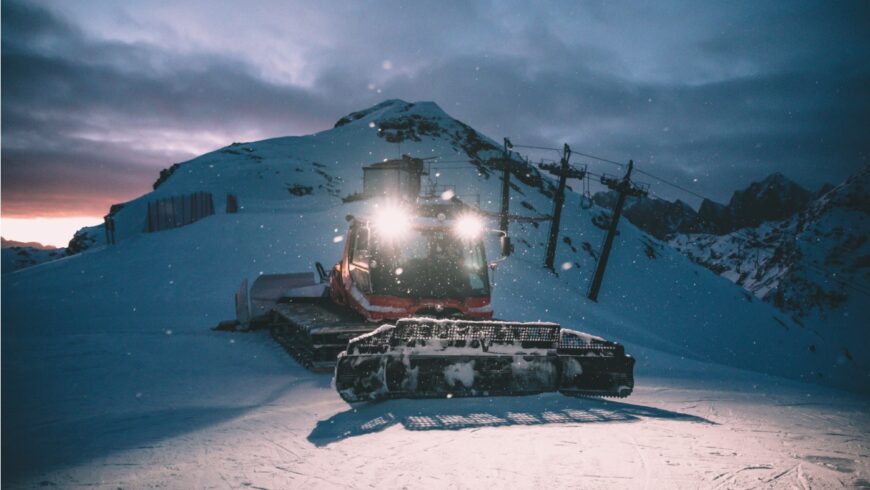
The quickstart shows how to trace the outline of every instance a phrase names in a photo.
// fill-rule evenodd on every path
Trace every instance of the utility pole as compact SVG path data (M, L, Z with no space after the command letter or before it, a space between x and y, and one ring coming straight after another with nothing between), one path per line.
M630 179L633 168L633 161L630 160L625 174L621 180L616 177L604 175L601 176L601 183L613 190L617 191L619 195L605 240L590 287L588 294L588 298L597 302L597 300L607 263L614 239L617 232L617 228L627 196L638 197L646 195L648 192L645 187L632 183Z
M503 157L502 161L503 173L503 177L500 216L500 230L503 234L501 240L501 248L502 256L509 256L511 252L512 248L508 231L509 204L510 194L510 165L512 144L508 138L504 138Z
M569 165L569 161L571 153L570 147L565 143L561 160L559 165L553 164L539 164L540 169L548 171L551 174L559 176L559 182L556 194L554 198L554 206L548 243L545 261L545 267L555 273L554 264L554 260L560 225L560 219L565 197L564 196L566 184L566 180L569 178L583 179L586 175L586 168L575 168Z

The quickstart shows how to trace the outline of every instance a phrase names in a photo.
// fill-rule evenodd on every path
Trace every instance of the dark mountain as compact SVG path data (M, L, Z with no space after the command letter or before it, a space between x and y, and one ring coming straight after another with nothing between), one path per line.
M774 173L760 182L751 184L747 189L735 192L725 210L724 222L717 223L719 233L725 233L747 227L756 227L764 222L783 219L791 216L804 208L813 199L813 193L779 173Z
M752 184L743 190L735 191L727 206L707 199L702 202L697 212L680 200L673 202L647 197L628 200L623 214L630 222L659 239L667 239L679 233L708 233L723 235L742 228L755 227L765 222L785 219L804 209L811 200L829 191L833 187L824 187L817 193L812 193L779 173L774 173L763 180ZM612 209L616 201L616 194L611 191L596 194L592 199L596 204Z
M640 198L628 198L623 215L627 220L656 238L665 240L677 233L694 233L708 231L701 224L698 214L687 204L679 200L672 202L656 198L642 197ZM615 205L618 196L615 191L597 192L593 197L593 202L599 206L612 209Z
M705 231L718 234L727 233L730 221L729 216L729 211L727 206L704 198L698 210L698 217L700 222L704 223Z
M817 198L822 196L828 192L834 189L835 187L833 184L829 183L824 183L820 188L815 194L814 197Z
M670 244L698 263L738 284L759 297L800 318L813 314L824 314L846 306L851 298L864 300L870 293L870 243L867 231L870 224L870 167L866 167L847 180L806 204L802 210L782 220L768 221L755 227L748 227L723 234L676 234Z
M4 238L0 237L0 244L2 244L2 248L22 247L26 247L35 249L48 250L53 250L57 248L49 245L45 245L41 243L35 242L23 242L12 240L8 240Z
M65 249L52 247L36 242L22 242L11 240L2 239L2 261L0 261L0 269L3 275L17 270L36 265L53 260L66 257L67 253Z

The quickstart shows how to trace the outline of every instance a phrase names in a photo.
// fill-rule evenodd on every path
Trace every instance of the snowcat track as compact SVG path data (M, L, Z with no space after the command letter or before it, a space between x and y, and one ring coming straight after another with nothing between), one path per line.
M270 316L270 333L273 338L292 358L305 368L315 372L330 372L334 370L338 354L345 350L350 339L371 331L376 327L349 311L342 310L334 305L326 298L307 298L291 298L274 306Z
M395 398L440 398L447 397L522 395L558 391L570 396L625 397L632 392L634 358L625 354L622 345L548 323L521 323L408 318L397 321L395 326L386 325L369 334L353 339L345 352L340 355L336 369L336 387L343 399L349 402Z

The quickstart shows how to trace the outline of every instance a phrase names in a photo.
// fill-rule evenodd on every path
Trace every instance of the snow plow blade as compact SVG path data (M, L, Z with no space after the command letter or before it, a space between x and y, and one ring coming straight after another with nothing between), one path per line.
M562 328L557 324L408 318L398 320L395 325L385 325L368 334L352 339L343 353L339 354L335 372L335 385L340 395L347 403L396 398L428 398L519 395L556 391L569 395L626 397L632 392L634 358L624 353L624 348L619 344L586 334Z
M243 280L235 295L236 322L244 328L249 328L253 324L261 323L268 318L272 310L280 301L290 297L305 297L318 298L325 295L326 284L317 281L313 273L308 272L300 273L276 274L265 274L258 276L251 286L249 292L247 279Z

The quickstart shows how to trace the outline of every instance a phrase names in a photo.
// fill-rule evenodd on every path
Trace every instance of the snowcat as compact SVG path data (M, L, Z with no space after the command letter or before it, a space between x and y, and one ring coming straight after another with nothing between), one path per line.
M552 391L573 395L626 397L632 392L634 360L620 344L545 322L528 323L493 320L489 268L484 247L485 230L482 217L456 198L449 200L419 198L415 204L374 204L374 215L364 218L349 216L343 256L329 273L317 262L318 279L313 273L261 275L248 291L245 281L236 294L237 320L231 323L246 328L269 327L274 338L302 365L314 371L334 370L335 385L341 397L349 402L394 398L521 395Z

